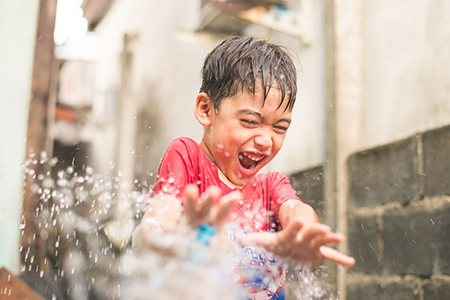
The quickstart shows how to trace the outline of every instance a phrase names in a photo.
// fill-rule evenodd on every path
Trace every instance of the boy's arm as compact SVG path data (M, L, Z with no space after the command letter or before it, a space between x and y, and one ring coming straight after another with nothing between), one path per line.
M325 259L342 265L346 267L352 267L355 262L354 258L345 255L332 248L328 247L329 244L336 244L342 242L345 237L341 234L332 232L329 226L319 223L317 216L314 211L310 206L296 199L292 199L285 202L280 208L279 213L279 218L284 230L274 233L264 232L252 235L250 241L266 248L270 251L283 257L288 257L301 262L319 262Z
M176 231L182 212L182 207L180 201L174 196L166 194L155 194L149 201L149 203L146 208L146 211L141 220L134 230L132 238L132 247L135 252L140 252L143 250L151 249L156 250L166 250L161 248L162 245L158 242L161 238L163 234Z

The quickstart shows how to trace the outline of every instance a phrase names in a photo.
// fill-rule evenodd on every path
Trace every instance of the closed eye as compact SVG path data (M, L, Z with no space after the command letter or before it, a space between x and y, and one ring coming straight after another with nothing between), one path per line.
M277 130L279 130L283 132L287 132L288 128L283 126L275 126L273 127Z
M255 121L250 120L242 119L240 121L245 124L255 126L256 126L259 124Z

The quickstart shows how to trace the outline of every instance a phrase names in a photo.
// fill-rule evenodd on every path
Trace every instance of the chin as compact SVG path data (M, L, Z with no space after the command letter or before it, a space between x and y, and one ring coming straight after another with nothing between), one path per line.
M254 175L250 176L236 176L232 182L234 184L237 186L244 186L250 182L256 175L256 172Z

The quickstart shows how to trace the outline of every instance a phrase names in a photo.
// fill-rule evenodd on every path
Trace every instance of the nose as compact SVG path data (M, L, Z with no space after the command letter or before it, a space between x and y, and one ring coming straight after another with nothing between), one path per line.
M256 136L254 140L257 150L264 152L270 150L273 144L272 138L270 134L266 132L264 132L257 136Z

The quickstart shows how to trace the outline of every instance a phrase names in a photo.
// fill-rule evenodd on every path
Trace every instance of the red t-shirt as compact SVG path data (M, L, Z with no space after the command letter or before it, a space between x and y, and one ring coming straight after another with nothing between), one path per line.
M219 177L218 170L215 164L210 161L199 144L191 139L187 138L178 138L171 143L166 152L159 167L157 182L152 190L152 194L161 192L175 196L184 202L184 187L188 184L197 184L201 194L205 191L207 187L214 185L219 187L222 192L222 196L227 194L234 190L222 182ZM278 212L282 204L289 199L299 199L296 195L295 191L291 186L287 177L278 172L270 172L258 174L240 190L243 195L243 200L237 204L230 214L229 221L237 223L242 228L249 232L273 230L277 230L281 229L278 217Z

